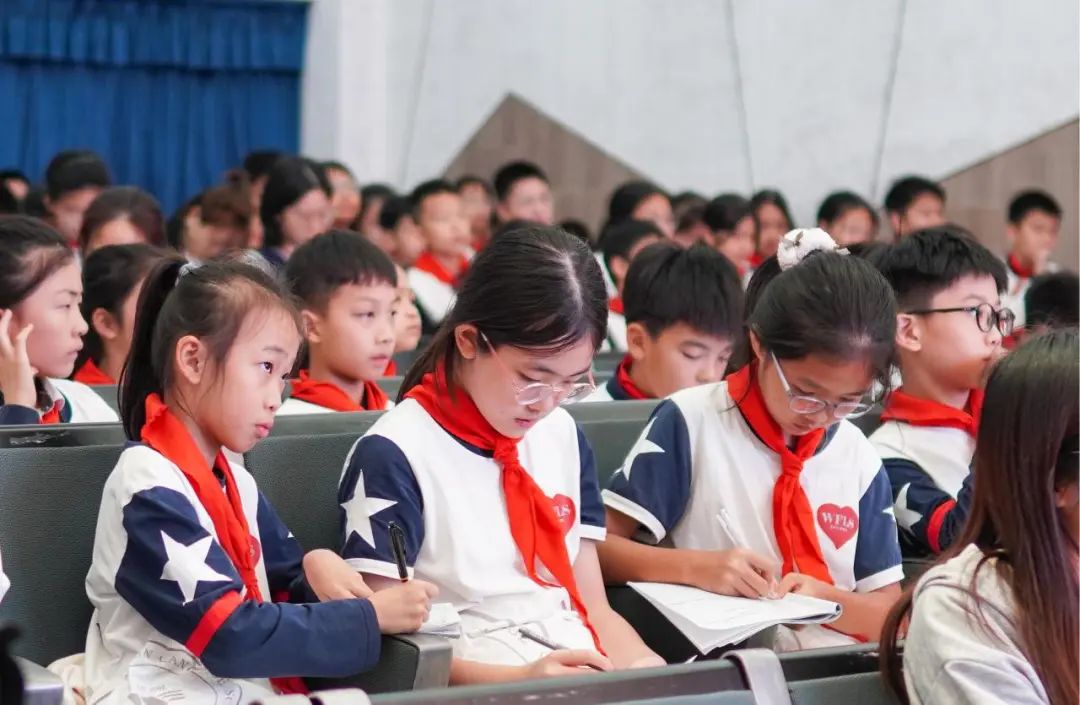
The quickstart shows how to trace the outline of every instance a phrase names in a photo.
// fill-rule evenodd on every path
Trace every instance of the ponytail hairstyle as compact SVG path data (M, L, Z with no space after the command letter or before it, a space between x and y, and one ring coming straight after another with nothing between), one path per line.
M104 344L93 323L93 312L102 308L119 320L124 303L135 287L158 259L168 256L166 251L146 244L130 244L106 246L93 251L84 261L82 274L84 291L80 307L82 315L88 325L88 331L83 340L84 345L76 360L74 369L79 370L88 359L99 365L104 352Z
M876 380L887 392L894 355L897 306L890 283L869 263L838 249L826 233L817 229L792 230L782 239L776 256L769 258L752 278L746 296L746 329L756 334L763 349L782 359L799 359L812 354L844 360L866 359ZM747 335L739 362L753 362Z
M127 439L138 441L145 421L145 400L151 394L163 395L173 384L173 359L177 341L186 334L196 336L206 344L211 358L218 366L224 362L247 317L255 313L279 310L290 314L300 331L299 315L288 294L272 275L242 259L219 260L197 267L187 264L178 256L168 256L157 264L148 275L139 300L131 349L121 376L119 397L121 417Z
M74 260L74 253L65 240L56 230L42 220L24 215L0 215L0 309L10 309L20 303L50 276Z
M970 513L961 535L936 563L945 563L973 543L984 554L973 572L971 585L959 587L973 600L972 623L992 635L985 609L996 609L975 591L980 570L991 570L1006 587L1015 609L1012 619L1022 653L1038 674L1051 703L1055 705L1080 702L1077 673L1080 633L1080 592L1076 564L1078 547L1056 504L1056 491L1080 483L1078 432L1080 409L1076 392L1080 379L1080 344L1075 330L1058 330L1031 337L994 367L989 377L973 462L974 490ZM897 642L901 626L912 610L916 586L910 587L890 612L881 635L881 666L887 682L903 702L909 702Z
M414 363L405 376L399 392L399 400L427 374L444 364L448 383L453 384L455 366L459 359L454 337L456 328L463 324L473 324L487 337L493 347L510 346L532 351L559 352L585 339L598 348L606 335L607 317L607 296L599 265L587 246L578 238L555 227L531 225L504 233L493 239L473 260L452 307L423 354Z

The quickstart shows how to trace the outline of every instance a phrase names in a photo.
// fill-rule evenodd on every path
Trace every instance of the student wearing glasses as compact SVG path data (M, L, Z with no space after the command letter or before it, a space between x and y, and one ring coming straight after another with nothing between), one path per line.
M345 465L339 491L343 558L377 591L395 585L399 578L390 535L391 522L405 531L405 560L411 575L439 586L440 600L450 602L461 614L463 635L454 641L452 684L505 681L580 673L584 667L605 670L663 663L608 605L595 548L605 538L604 515L592 452L582 433L560 404L583 398L595 388L590 372L592 358L606 334L607 297L599 266L583 241L552 227L530 226L496 237L475 257L451 307L425 353L416 361L402 383L402 398L356 443ZM553 650L523 635L522 629L559 648Z
M993 365L1003 353L1002 341L1013 332L1014 313L1001 305L1008 280L1004 264L966 232L952 225L915 232L882 253L875 263L893 286L899 305L896 344L903 384L889 396L882 417L883 425L870 436L884 463L893 488L896 518L905 555L917 557L941 553L954 541L968 516L972 495L970 468L974 453L985 382Z
M686 584L721 594L771 598L794 592L841 603L844 614L830 626L808 626L798 631L779 628L774 648L785 650L841 645L877 637L889 607L900 596L901 562L888 478L874 449L848 418L863 414L872 406L868 394L876 382L887 387L896 325L896 303L888 283L867 261L840 253L824 230L795 230L782 237L777 254L758 272L753 300L748 305L749 362L720 382L677 392L659 405L604 495L609 535L599 554L606 582L650 581Z

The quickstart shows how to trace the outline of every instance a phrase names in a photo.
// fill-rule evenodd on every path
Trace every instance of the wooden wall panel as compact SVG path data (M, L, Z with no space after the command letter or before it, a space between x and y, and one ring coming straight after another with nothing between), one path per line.
M1003 253L1007 248L1005 226L1007 206L1014 195L1023 189L1038 188L1047 191L1059 202L1063 210L1061 234L1053 259L1076 272L1080 258L1080 148L1080 120L1068 123L948 176L942 181L947 193L947 217L970 229L989 247L997 253Z
M607 202L612 191L624 181L642 177L639 173L516 95L509 94L445 169L447 178L454 179L466 174L475 174L490 180L501 165L516 158L534 162L546 172L553 185L557 221L572 218L582 220L594 231L594 238L606 215Z

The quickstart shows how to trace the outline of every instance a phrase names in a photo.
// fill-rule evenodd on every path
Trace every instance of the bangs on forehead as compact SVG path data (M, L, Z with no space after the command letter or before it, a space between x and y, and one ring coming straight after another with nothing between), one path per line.
M296 307L281 299L279 295L253 283L241 280L233 280L222 286L224 297L237 316L242 315L243 319L238 329L238 334L250 328L258 329L276 314L284 316L293 323L298 332L302 332L302 320Z

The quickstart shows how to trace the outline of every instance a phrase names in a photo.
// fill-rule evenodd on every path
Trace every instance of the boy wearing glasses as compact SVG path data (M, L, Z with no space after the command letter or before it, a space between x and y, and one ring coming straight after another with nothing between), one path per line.
M895 290L898 306L896 348L903 383L886 401L882 425L870 438L882 458L893 489L895 514L905 556L916 557L940 553L950 545L966 519L972 491L970 471L983 395L982 387L994 362L1003 354L1002 340L1013 332L1014 314L1001 304L1007 281L1004 265L968 233L955 226L943 226L914 233L884 252L876 264Z

